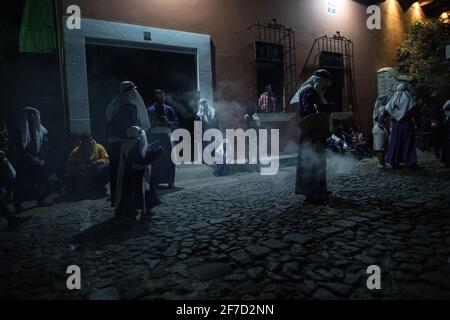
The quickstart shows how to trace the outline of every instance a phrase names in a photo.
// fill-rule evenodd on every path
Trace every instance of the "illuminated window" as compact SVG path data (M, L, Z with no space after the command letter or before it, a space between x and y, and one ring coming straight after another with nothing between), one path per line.
M328 1L328 14L332 15L336 15L337 13L337 6L336 1Z

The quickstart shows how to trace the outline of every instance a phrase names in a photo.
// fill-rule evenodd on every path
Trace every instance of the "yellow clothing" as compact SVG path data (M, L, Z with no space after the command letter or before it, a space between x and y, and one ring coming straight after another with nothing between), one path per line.
M94 146L93 151L90 155L86 155L81 145L75 148L71 153L69 157L67 166L69 173L76 171L79 168L84 165L93 164L109 164L109 157L107 152L105 148L101 145L95 142L94 141Z

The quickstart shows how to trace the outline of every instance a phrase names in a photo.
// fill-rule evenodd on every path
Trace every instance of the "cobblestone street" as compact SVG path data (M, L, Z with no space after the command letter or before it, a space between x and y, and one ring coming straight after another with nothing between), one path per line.
M350 175L329 175L329 186L333 194L328 206L315 207L303 205L303 197L294 195L295 166L284 167L276 177L263 177L255 173L241 173L233 176L180 182L177 189L163 194L165 204L154 210L153 215L138 223L116 220L105 199L70 203L60 203L51 208L33 209L25 212L34 218L17 231L0 231L0 299L257 299L424 298L450 299L450 169L444 169L428 154L419 154L419 164L425 168L421 172L385 170L379 171L375 159L358 163ZM82 290L69 291L66 287L66 268L73 264L80 266L82 274ZM367 266L380 265L382 290L370 291L366 288Z

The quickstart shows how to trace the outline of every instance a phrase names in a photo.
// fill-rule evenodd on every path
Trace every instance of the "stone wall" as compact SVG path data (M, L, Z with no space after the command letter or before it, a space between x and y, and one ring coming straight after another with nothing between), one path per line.
M401 74L393 68L387 67L388 68L383 68L377 71L378 96L386 96L391 99L399 84L403 83L407 84L411 82L411 77Z

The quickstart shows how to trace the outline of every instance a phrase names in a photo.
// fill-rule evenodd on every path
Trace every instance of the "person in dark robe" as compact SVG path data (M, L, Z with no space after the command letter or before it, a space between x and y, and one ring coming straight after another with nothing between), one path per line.
M431 146L433 147L436 159L441 159L441 156L446 134L445 118L444 111L441 106L433 106L430 113L431 119L429 119L429 125L431 133Z
M175 182L175 173L176 167L171 156L173 146L172 144L171 137L172 131L180 127L179 121L173 108L165 103L165 92L158 88L155 92L155 103L147 109L151 123L150 138L150 142L162 147L164 151L162 155L153 163L153 177L155 185L158 186L161 184L168 184L168 188L174 188Z
M13 229L17 227L21 224L30 219L32 217L15 217L10 211L8 207L8 203L10 200L10 195L13 189L16 175L16 172L8 157L12 156L12 152L11 148L9 144L9 136L6 124L2 123L0 125L0 217L3 217L8 223L9 229Z
M0 146L0 217L3 217L7 221L9 229L14 229L25 222L31 218L30 216L24 217L15 217L10 211L8 207L8 192L13 185L16 174L15 170L6 156L5 150L1 150Z
M14 191L14 204L16 213L20 214L22 211L21 204L25 201L29 199L30 194L36 201L38 206L50 206L54 204L50 201L45 201L44 199L48 190L48 182L45 164L47 158L48 146L47 129L41 123L40 113L37 109L31 108L25 108L22 113L19 119L15 134L15 141L14 145L17 150L16 170L17 172Z
M260 172L259 145L259 131L261 128L261 121L258 115L257 108L256 104L252 101L250 101L247 106L245 115L244 116L244 120L246 123L248 130L255 130L257 139L256 148L256 158L251 159L250 148L250 141L246 141L246 158L248 162L247 165L249 172Z
M65 178L69 194L80 199L88 197L100 198L106 196L106 190L105 186L109 181L110 177L109 166L110 168L109 157L105 148L100 144L95 141L89 133L85 133L80 136L81 144L72 151L68 159L67 164L68 174Z
M444 163L447 168L450 168L450 100L448 100L444 105L443 109L444 113L444 134L443 139L442 158L442 163Z
M316 132L312 130L308 133L303 133L300 129L298 163L297 167L296 186L295 193L306 196L307 203L314 204L324 204L328 199L328 195L326 175L326 141L323 132ZM332 85L330 72L323 70L317 70L301 87L292 100L291 104L299 102L300 106L299 112L302 119L316 113L327 112L330 106L325 99L324 95L328 87Z
M116 216L124 216L136 220L140 220L142 215L149 214L151 209L161 204L161 202L155 189L152 179L152 168L151 164L162 154L163 150L161 146L152 145L148 145L145 131L138 127L134 126L127 130L127 140L123 142L121 148L120 161L117 179L117 189L115 195L115 202L117 207Z
M416 135L415 124L413 118L413 111L417 103L405 84L400 84L392 98L389 101L385 107L380 119L381 122L384 122L384 118L388 115L392 116L393 122L388 149L386 157L386 162L391 165L394 169L398 169L401 164L405 164L412 170L419 170L420 168L417 164Z
M138 126L146 131L150 129L150 124L144 101L138 91L136 86L131 81L123 81L119 87L119 93L111 102L106 109L106 113L108 140L108 152L110 159L110 182L111 206L115 208L115 188L117 179L117 175L120 159L120 153L122 142L127 139L126 131L133 126Z

